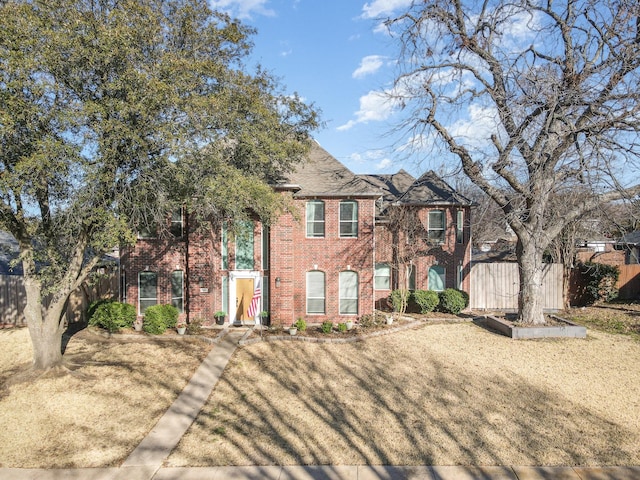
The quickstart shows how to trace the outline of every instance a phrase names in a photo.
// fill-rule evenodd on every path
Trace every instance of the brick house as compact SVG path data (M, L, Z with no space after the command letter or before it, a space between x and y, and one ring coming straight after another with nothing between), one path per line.
M291 197L294 212L283 214L271 227L263 226L258 219L239 227L241 234L232 237L223 225L211 228L208 234L196 233L186 212L175 212L171 219L171 236L157 239L148 234L141 235L136 244L121 251L121 289L124 300L136 306L140 316L149 305L171 303L177 306L186 321L198 319L207 324L213 323L215 311L227 312L226 323L254 323L258 318L248 316L247 311L257 287L260 291L260 310L269 311L271 323L289 325L301 316L309 323L340 321L372 313L375 307L384 306L392 288L430 289L439 290L450 287L469 291L470 230L469 226L471 202L457 193L431 171L416 180L403 170L393 175L355 175L315 143L306 160L285 181L273 186L279 193Z

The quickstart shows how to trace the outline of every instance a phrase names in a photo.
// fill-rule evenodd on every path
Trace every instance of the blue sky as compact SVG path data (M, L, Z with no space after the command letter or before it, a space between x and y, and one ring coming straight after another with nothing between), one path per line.
M393 129L393 118L378 92L390 86L393 79L396 47L380 27L378 19L399 12L409 4L411 0L372 0L368 2L360 0L208 0L212 7L226 12L258 30L252 61L257 62L278 77L289 92L296 92L322 111L322 119L327 125L313 135L320 144L355 173L393 173L403 168L418 177L425 169L437 167L433 163L418 165L415 159L408 159L405 154L394 151L401 139L387 135Z

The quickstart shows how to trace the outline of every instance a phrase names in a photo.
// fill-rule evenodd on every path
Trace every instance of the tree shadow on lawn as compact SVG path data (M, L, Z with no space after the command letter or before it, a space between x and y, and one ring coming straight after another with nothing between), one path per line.
M23 468L62 468L118 466L143 439L180 393L199 364L194 358L194 344L187 341L164 342L151 340L123 342L96 336L88 337L82 334L73 336L67 347L65 361L71 363L77 375L65 375L44 377L33 383L13 387L5 392L5 398L0 398L10 410L0 421L0 466ZM198 358L203 359L210 346L202 343Z
M615 465L638 461L637 434L607 420L550 390L538 387L523 377L510 372L487 374L472 365L463 369L427 351L419 357L403 352L402 342L411 342L411 334L355 344L339 345L269 343L244 349L236 353L205 407L168 462L187 465L554 465Z

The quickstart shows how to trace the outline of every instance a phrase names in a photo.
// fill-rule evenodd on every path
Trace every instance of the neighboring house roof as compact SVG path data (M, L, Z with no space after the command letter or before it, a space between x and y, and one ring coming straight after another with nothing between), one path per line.
M311 147L307 160L301 163L294 172L289 175L283 187L287 186L296 191L294 195L298 197L336 197L359 196L380 196L380 191L358 177L314 141Z
M640 243L640 231L635 230L637 231L630 232L624 235L619 239L617 243L619 244L632 245L639 245Z

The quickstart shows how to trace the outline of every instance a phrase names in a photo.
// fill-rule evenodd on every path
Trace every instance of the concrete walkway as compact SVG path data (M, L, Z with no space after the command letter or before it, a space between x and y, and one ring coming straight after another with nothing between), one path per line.
M601 467L593 468L569 467L494 466L480 467L445 466L413 466L405 467L383 466L257 466L235 467L162 467L164 462L192 423L210 395L245 331L241 329L222 332L221 339L205 359L182 392L152 430L133 451L119 468L55 469L26 469L0 468L0 480L228 480L314 480L493 480L640 480L640 467Z

